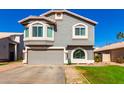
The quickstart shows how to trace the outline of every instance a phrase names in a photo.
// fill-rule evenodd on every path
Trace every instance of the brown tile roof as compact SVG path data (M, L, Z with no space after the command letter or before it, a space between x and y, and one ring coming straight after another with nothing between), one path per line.
M117 42L119 43L115 43L113 44L107 45L103 47L95 49L94 52L98 52L102 51L111 50L115 49L124 48L124 42Z

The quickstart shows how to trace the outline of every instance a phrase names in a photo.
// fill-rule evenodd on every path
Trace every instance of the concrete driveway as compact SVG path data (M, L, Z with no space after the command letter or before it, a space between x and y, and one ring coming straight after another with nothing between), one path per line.
M65 74L63 66L56 66L58 65L52 66L53 65L46 66L42 66L30 65L26 65L21 67L15 68L13 69L8 71L0 72L0 83L3 84L64 84L65 82Z

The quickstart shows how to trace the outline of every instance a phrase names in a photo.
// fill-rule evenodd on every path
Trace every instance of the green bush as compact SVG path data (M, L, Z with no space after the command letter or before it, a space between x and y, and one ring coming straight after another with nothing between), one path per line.
M118 57L117 59L116 57L116 62L119 63L124 63L124 57Z
M99 55L95 55L94 59L96 63L97 62L101 62L102 61L102 57Z

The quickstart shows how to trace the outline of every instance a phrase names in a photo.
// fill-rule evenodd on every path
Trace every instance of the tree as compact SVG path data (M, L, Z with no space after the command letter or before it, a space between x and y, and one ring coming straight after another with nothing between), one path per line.
M124 32L119 32L117 35L117 39L124 39Z

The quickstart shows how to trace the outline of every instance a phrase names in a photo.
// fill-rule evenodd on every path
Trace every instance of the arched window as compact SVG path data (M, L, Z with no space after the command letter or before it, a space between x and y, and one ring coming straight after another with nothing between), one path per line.
M28 25L27 24L28 30L29 31L25 30L24 36L25 34L25 39L41 40L52 40L53 42L54 38L54 25L41 22L42 21L37 21L33 22ZM29 37L31 38L28 38Z
M75 24L73 27L73 38L88 38L88 33L87 29L89 29L86 27L88 26L82 23L77 23L79 24Z
M85 59L85 53L82 49L78 49L74 51L73 55L73 59Z
M32 33L32 37L43 37L43 24L38 22L33 23L31 25Z

